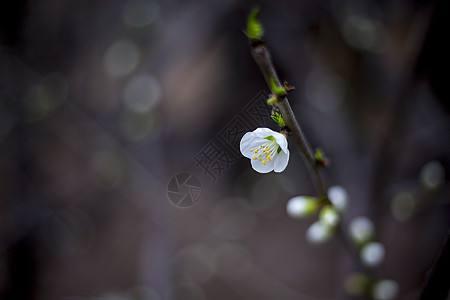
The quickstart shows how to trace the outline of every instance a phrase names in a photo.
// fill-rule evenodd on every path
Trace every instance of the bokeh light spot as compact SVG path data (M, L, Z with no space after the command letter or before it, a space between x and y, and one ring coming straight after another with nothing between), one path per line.
M344 37L349 44L354 47L366 50L376 51L381 48L379 34L380 36L380 24L374 20L371 19L364 16L354 14L349 16L343 21L342 29Z
M415 211L417 201L414 195L410 192L401 192L394 197L391 203L391 212L393 216L396 220L401 222L410 219L413 215Z
M134 113L129 111L125 111L120 119L120 129L123 136L127 139L131 141L136 141L144 139L149 136L149 134L153 132L157 125L157 117L152 111L142 114Z
M140 58L139 49L137 45L133 42L128 40L118 40L111 45L106 51L103 58L103 63L105 71L112 77L120 77L128 74L133 71L138 64Z
M131 0L126 3L123 12L123 18L125 23L130 26L139 28L141 27L145 27L151 24L156 21L160 13L160 9L158 4L154 1Z
M443 185L445 180L445 172L444 168L440 162L436 161L431 161L422 167L420 174L420 179L422 183L426 188L433 189L437 188Z
M159 102L161 94L161 90L160 86L158 82L153 76L147 75L139 75L130 79L127 83L125 87L123 95L125 104L128 109L134 112L140 113L145 112L152 108Z
M57 74L52 74L45 77L37 84L30 87L26 92L23 100L23 104L26 114L27 120L31 122L39 121L46 117L48 114L62 104L66 99L68 87L65 79Z

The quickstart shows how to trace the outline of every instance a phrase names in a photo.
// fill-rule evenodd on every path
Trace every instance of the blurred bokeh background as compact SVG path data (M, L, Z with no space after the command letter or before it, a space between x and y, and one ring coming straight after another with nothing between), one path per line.
M178 1L133 0L93 1L16 0L2 2L0 10L0 299L58 300L103 299L125 300L280 299L349 299L344 287L346 276L361 269L336 238L319 246L309 244L304 233L315 218L297 221L286 214L286 202L295 195L314 195L313 186L302 162L291 144L291 161L283 173L260 174L251 169L249 160L235 154L236 148L217 147L234 158L214 179L194 160L237 119L247 122L242 109L269 90L251 56L243 31L251 3L236 0ZM447 76L448 46L444 45L448 27L443 1L381 0L260 1L261 19L266 30L265 38L281 77L297 88L288 98L312 146L323 148L331 163L323 172L327 185L343 185L351 200L343 219L344 229L353 217L368 216L376 226L376 240L385 244L386 259L372 271L373 278L389 278L399 282L398 299L416 299L449 229L450 126ZM202 189L198 202L190 208L179 208L168 200L168 183L179 172L196 176Z

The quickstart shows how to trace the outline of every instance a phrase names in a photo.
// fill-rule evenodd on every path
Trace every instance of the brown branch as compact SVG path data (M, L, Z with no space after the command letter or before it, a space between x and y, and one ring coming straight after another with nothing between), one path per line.
M320 171L320 167L316 162L315 156L308 141L305 136L298 123L290 105L287 96L279 97L276 106L280 110L287 129L297 148L308 170L314 184L319 197L326 203L332 204L328 198L327 193ZM276 85L281 87L282 85L272 61L270 53L268 49L262 41L258 40L251 43L251 51L252 55L260 69L272 93L275 95L277 93L272 89L271 78L275 81ZM372 271L361 262L357 250L346 235L343 227L340 222L336 229L337 235L343 247L348 253L359 269L365 273L372 276Z
M299 125L296 119L288 100L286 96L277 98L279 98L276 104L280 111L290 135L294 142L303 160L307 167L318 194L322 198L327 199L327 193L320 172L319 167L316 163L315 158L310 145ZM263 75L269 87L272 91L275 94L270 83L271 77L278 86L282 86L281 82L273 64L269 50L262 41L251 43L251 52Z

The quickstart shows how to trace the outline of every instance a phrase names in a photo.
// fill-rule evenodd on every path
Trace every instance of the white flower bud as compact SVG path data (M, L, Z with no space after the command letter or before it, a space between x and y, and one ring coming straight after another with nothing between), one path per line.
M362 244L369 241L373 238L375 230L372 222L369 218L365 217L357 217L352 220L349 225L349 234L353 241L358 244Z
M313 244L318 244L323 243L327 241L332 237L333 233L333 228L328 225L318 221L317 221L310 225L306 232L306 237L307 241Z
M340 219L340 217L337 211L333 206L329 205L328 206L324 206L321 210L319 218L320 221L330 226L336 226L338 223Z
M396 298L397 295L399 290L399 284L394 280L384 279L386 280L381 280L377 282L374 286L372 290L372 295L374 299L379 300L388 300Z
M368 276L362 273L352 273L346 277L344 284L345 289L348 294L357 296L361 296L365 294L370 284L371 280Z
M373 267L373 266L377 266L383 262L385 255L385 248L383 244L376 242L371 242L366 245L362 248L360 253L360 257L362 261L365 265Z
M290 217L295 218L303 218L315 214L318 208L318 203L317 198L305 196L297 196L290 199L287 203L286 207L287 213Z
M339 212L342 212L346 210L348 204L349 198L347 191L341 186L331 186L328 190L328 197L329 199Z

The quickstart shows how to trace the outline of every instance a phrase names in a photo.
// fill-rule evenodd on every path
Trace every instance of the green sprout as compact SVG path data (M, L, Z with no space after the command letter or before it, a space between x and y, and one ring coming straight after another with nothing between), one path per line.
M261 40L264 34L264 30L261 23L260 23L258 19L259 13L260 12L259 8L253 8L250 12L247 21L247 28L244 32L249 39L249 40L253 42L256 41Z
M270 85L271 89L277 96L281 97L285 97L287 94L286 88L283 87L278 85L273 77L270 77Z
M328 161L327 157L326 157L324 152L319 148L320 149L316 149L315 156L315 161L318 166L322 166L323 167L327 165Z
M273 114L271 117L281 128L285 127L285 123L281 115L282 114L280 114L276 112L274 116Z
M267 101L267 104L272 106L276 104L278 101L278 97L275 95L270 95L270 96Z
M316 161L320 161L324 159L324 153L321 149L317 149L315 155L315 157Z

